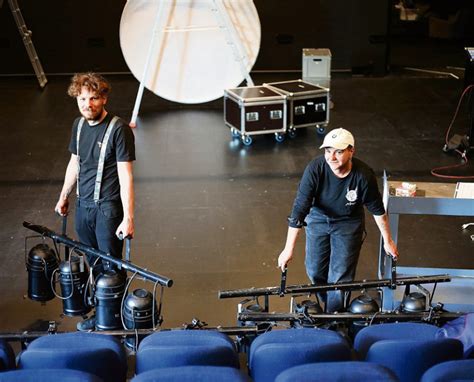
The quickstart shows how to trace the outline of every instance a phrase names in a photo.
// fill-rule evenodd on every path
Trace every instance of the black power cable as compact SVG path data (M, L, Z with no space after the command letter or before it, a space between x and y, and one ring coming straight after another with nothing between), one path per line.
M449 179L474 179L474 176L463 176L447 175L439 173L438 171L443 170L450 170L456 168L460 168L465 166L468 164L467 151L463 152L457 148L453 150L462 157L463 163L458 164L454 165L437 167L432 169L431 172L432 175L440 178ZM456 110L449 126L446 132L445 139L445 147L448 147L449 141L449 136L452 128L456 119L463 99L466 94L471 92L474 84L467 86L464 90L459 100Z

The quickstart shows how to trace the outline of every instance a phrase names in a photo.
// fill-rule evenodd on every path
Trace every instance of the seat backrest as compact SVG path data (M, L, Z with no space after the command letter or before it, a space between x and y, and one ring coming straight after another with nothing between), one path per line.
M315 382L326 381L324 382L337 381L366 382L373 381L398 382L398 379L392 371L378 364L367 362L349 361L343 362L330 362L312 363L293 367L284 371L277 376L275 382L292 382L296 381Z
M474 359L464 359L460 360L451 361L440 363L430 368L424 373L422 377L421 382L436 382L459 381L474 381Z
M118 359L122 362L126 362L126 353L122 345L119 340L111 336L90 332L70 332L40 337L30 343L27 349L82 349L96 349L101 348L108 349L115 353Z
M72 369L84 371L95 375L106 381L114 382L126 380L127 368L127 358L123 347L118 340L110 336L94 333L63 333L41 337L35 340L29 345L25 351L20 354L18 365L20 369L38 369L51 368Z
M366 361L380 364L392 370L402 382L415 382L419 381L425 371L437 364L443 362L462 358L462 344L459 340L453 339L434 339L430 340L385 340L374 343L370 348L366 357Z
M132 382L152 382L158 380L162 382L193 382L197 381L216 382L249 382L250 380L243 372L233 367L217 366L187 366L172 368L165 368L150 370L136 375L132 380Z
M15 355L13 350L9 343L3 340L0 340L0 370L4 370L13 369L15 368Z
M274 330L261 334L252 342L249 355L250 360L252 357L252 353L257 350L260 346L268 344L274 344L281 343L290 345L294 343L300 344L303 343L308 343L312 344L316 341L321 344L326 344L343 343L349 346L346 340L338 333L334 331L324 329L312 328L299 328L297 329Z
M65 369L33 369L29 370L21 369L9 371L0 373L0 382L65 382L63 381L72 382L103 382L103 380L97 376L92 374L77 370Z
M165 331L153 333L142 340L138 350L141 350L148 347L163 346L169 345L170 346L187 346L200 345L198 346L209 344L229 347L235 350L233 341L226 335L217 331L205 330L172 330L168 331Z
M318 329L300 328L302 329L291 329L268 332L258 337L251 345L249 355L249 364L250 374L255 382L266 381L273 381L282 371L294 366L304 364L318 362L343 361L350 360L351 356L351 350L346 340L339 334L333 331Z
M174 330L154 333L147 337L141 342L136 355L136 362L135 371L137 375L153 369L195 365L224 366L239 368L239 359L233 342L229 337L217 331L197 330Z
M383 340L397 340L410 339L427 340L434 339L438 330L438 326L422 323L401 322L403 323L386 323L373 325L364 328L357 333L354 342L354 348L361 360L365 359L367 352L372 345L378 341Z

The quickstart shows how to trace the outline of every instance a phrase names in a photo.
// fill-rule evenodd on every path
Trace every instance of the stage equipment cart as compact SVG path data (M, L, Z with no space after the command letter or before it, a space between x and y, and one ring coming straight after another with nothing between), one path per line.
M278 93L270 88L262 86L254 86L252 87L242 87L224 90L224 119L227 126L231 129L231 133L234 138L240 137L245 145L250 145L253 141L252 136L263 134L274 134L276 141L281 142L284 140L286 129L286 119L287 109L285 96Z
M266 83L263 85L286 97L287 107L288 111L287 118L287 133L293 138L296 134L296 128L309 127L313 126L317 128L318 133L323 134L329 121L329 89L321 86L311 84L300 80Z

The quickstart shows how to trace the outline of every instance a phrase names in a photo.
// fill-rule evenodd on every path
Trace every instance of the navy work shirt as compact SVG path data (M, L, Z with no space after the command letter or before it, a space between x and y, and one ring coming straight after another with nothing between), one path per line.
M289 226L299 228L313 206L319 214L332 218L363 218L364 213L363 206L365 205L370 212L375 215L383 215L385 211L374 172L369 166L356 158L352 158L352 168L350 173L344 178L337 177L326 162L323 155L312 160L307 166L300 182L297 194L289 220Z

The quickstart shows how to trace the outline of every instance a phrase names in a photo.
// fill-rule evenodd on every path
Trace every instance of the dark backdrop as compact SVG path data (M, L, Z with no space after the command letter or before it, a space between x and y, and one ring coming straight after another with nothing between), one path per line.
M262 27L262 44L254 70L301 70L301 54L303 48L329 48L332 52L332 68L338 70L364 70L376 74L384 74L387 66L387 33L389 0L255 0ZM27 26L33 33L32 38L39 57L46 73L68 73L86 70L106 72L129 72L119 46L119 23L125 0L56 0L20 1L19 5ZM6 0L4 0L0 13L0 74L15 74L34 73L30 62Z

